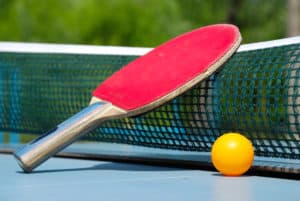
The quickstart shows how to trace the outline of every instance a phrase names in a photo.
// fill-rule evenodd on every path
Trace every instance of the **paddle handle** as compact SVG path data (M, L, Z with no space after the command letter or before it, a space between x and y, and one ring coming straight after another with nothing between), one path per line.
M78 113L62 123L52 130L42 135L15 152L14 155L18 162L18 163L23 170L28 173L48 159L57 153L65 148L76 140L95 128L102 122L107 119L107 118L116 114L115 108L112 104L103 102L97 102L87 107Z

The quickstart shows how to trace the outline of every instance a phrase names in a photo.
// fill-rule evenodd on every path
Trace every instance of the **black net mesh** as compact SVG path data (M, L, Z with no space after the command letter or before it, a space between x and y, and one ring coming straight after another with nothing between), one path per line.
M131 144L150 147L192 151L210 151L211 145L220 134L231 131L242 133L252 140L255 147L256 155L262 156L300 159L300 119L299 115L300 105L300 43L256 50L238 52L223 66L222 70L200 83L195 87L172 101L148 113L132 118L108 121L86 136L85 140ZM92 90L103 80L125 64L138 56L120 55L53 54L47 53L16 53L0 52L0 130L39 134L47 131L80 110L88 104Z

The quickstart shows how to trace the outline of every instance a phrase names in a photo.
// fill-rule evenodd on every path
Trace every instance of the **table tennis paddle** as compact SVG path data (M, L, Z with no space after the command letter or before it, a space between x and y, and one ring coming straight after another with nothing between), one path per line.
M100 125L103 121L114 118L128 117L140 114L155 108L170 100L189 89L196 84L206 78L218 69L237 49L241 41L241 37L237 27L229 24L218 24L203 27L184 34L172 39L133 61L122 68L98 86L93 93L90 105L49 132L39 137L14 153L17 160L22 169L26 172L30 172L36 167L55 154L60 151L83 135Z

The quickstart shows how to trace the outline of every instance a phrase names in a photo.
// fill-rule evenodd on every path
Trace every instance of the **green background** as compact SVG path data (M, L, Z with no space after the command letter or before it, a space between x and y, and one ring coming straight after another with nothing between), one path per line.
M150 0L50 0L46 1L34 0L0 0L0 41L45 42L108 45L135 46L142 46L153 47L168 39L194 28L216 23L233 23L240 27L243 38L243 43L281 38L286 37L288 32L288 22L289 16L288 1L282 0L268 0L264 1L258 0Z

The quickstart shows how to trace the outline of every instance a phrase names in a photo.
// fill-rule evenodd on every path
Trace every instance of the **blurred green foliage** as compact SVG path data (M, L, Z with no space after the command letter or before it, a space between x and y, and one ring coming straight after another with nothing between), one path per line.
M249 42L274 39L285 37L286 33L286 26L287 14L286 1L278 0L267 1L253 0L139 0L52 0L45 1L32 0L0 0L0 41L48 42L65 43L135 46L154 46L168 39L191 29L209 24L229 22L239 26L243 35L244 43Z

